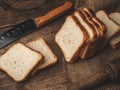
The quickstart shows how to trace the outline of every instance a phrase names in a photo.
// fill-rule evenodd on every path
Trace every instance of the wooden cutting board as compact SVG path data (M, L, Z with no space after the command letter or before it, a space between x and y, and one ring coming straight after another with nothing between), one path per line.
M70 87L75 87L74 83L79 82L77 85L79 86L81 84L82 80L90 80L86 77L94 76L97 73L103 70L103 67L105 63L106 62L120 56L120 48L114 51L109 47L102 51L97 53L95 56L89 59L85 60L80 60L78 57L78 60L73 64L66 63L64 60L62 52L60 50L56 44L54 40L54 37L56 33L61 27L64 22L67 15L66 15L54 21L39 29L35 32L24 37L8 46L2 49L0 49L0 55L1 55L9 48L14 44L18 42L21 42L26 44L28 42L36 39L40 37L43 37L47 42L53 50L58 57L59 59L58 63L54 66L47 68L41 71L33 77L31 77L27 80L24 82L18 84L14 82L14 81L1 71L0 72L0 90L69 90L72 88ZM48 0L48 3L37 9L29 11L16 11L12 10L4 11L1 7L0 10L0 27L1 25L10 24L15 24L15 23L29 18L33 18L38 16L43 15L57 6L66 1L67 0ZM116 84L111 81L110 81L93 89L95 90L102 89L102 90L111 89L113 90L120 89L120 84ZM3 28L5 29L0 29L0 33L1 33L7 30L9 28ZM71 1L74 3L75 0L68 0Z

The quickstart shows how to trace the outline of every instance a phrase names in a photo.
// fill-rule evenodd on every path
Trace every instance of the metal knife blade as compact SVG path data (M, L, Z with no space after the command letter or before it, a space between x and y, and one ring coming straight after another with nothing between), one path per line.
M64 14L71 9L72 9L72 5L73 6L71 2L66 2L66 3L61 6L60 6L53 10L49 12L45 15L41 17L35 18L34 20L30 19L27 20L21 23L16 25L12 28L6 32L2 33L0 36L0 48L1 48L17 40L26 35L35 31L36 31L36 29L46 24L55 19Z

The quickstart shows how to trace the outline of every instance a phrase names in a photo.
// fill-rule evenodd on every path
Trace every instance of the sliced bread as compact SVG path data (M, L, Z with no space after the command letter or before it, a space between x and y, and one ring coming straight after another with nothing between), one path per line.
M64 55L66 61L69 62L73 62L77 57L80 51L84 44L85 45L87 43L88 39L89 39L88 34L84 28L79 22L77 18L74 16L68 16L66 19L66 20L62 27L56 35L55 38L55 40L58 45L61 49Z
M18 43L16 44L10 48L7 52L0 57L0 69L4 71L6 73L12 78L16 81L19 82L20 82L26 79L27 77L30 73L35 67L42 59L42 55L39 53L27 47L23 44L22 43Z
M114 49L115 49L120 46L120 34L118 35L111 40L110 42L110 46ZM119 12L115 12L110 14L109 13L110 18L115 21L115 22L119 24L120 27L120 13Z
M55 54L53 53L51 49L48 45L43 38L40 38L34 41L29 42L27 45L29 47L34 50L39 52L42 53L43 57L44 55L44 62L42 63L39 64L41 65L38 65L32 73L33 76L37 71L38 71L47 67L56 63L57 62L57 58Z
M81 49L80 54L80 58L83 59L90 57L94 54L96 50L94 48L95 43L98 37L97 33L94 27L88 20L85 14L80 10L76 11L75 11L74 15L76 16L81 24L85 29L88 33L90 38L87 44ZM92 49L93 50L91 54L90 52L88 55L88 52Z
M101 49L102 49L108 44L111 39L119 33L120 33L120 28L118 24L116 23L111 19L110 18L106 13L105 11L101 10L96 13L97 18L98 18L106 25L107 29L107 31L105 35L105 39L102 43Z
M93 10L92 10L88 8L87 8L82 9L86 12L92 17L93 21L97 23L103 32L104 35L107 31L106 28L107 30L107 28L104 23L99 20L96 16Z
M94 39L95 41L97 37L97 32L96 31L92 25L92 24L89 23L81 10L76 10L78 11L75 11L74 15L76 16L81 24L85 29L88 33L90 38L90 42L91 40L93 43Z
M106 28L105 24L100 21L96 16L93 10L86 8L83 9L84 11L89 18L89 20L94 22L93 25L94 26L95 25L96 26L96 30L99 31L99 39L96 44L98 45L95 45L96 47L97 52L100 48L101 49L102 44L101 46L103 39L104 41L104 36L106 32ZM87 14L88 14L89 15L87 15Z

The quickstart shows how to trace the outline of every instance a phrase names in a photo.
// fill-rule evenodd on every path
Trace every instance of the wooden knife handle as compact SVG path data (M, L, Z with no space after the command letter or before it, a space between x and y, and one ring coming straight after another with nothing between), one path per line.
M73 4L70 2L65 2L65 4L59 7L58 7L55 9L49 12L45 15L41 17L35 18L35 20L34 20L38 28L39 27L40 27L55 19L62 15L71 9L72 9Z

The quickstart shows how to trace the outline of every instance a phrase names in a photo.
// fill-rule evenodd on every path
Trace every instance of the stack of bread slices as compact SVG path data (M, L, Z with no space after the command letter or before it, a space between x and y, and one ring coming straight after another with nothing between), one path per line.
M55 54L52 51L48 45L45 41L44 39L40 38L34 41L29 42L27 45L21 44L23 43L18 43L14 45L4 54L0 57L0 69L6 73L13 79L17 82L20 82L26 79L28 78L26 77L32 76L37 72L40 70L45 68L56 63L57 62L57 58Z
M64 55L66 61L69 62L74 62L78 56L82 59L84 59L94 56L97 51L102 50L109 44L114 49L120 46L120 13L116 12L109 15L107 15L107 13L105 11L101 10L95 13L90 9L86 8L82 8L74 12L74 14L67 17L65 22L62 27L56 35L55 38L55 40L58 45L62 51Z
M82 59L84 59L93 56L98 50L102 41L103 40L106 33L106 28L105 24L98 19L95 14L92 10L87 8L82 8L84 9L80 9L76 11L75 11L73 15L67 17L65 22L59 32L56 34L55 39L56 42L61 49L64 55L66 61L69 62L74 62L74 61L78 56Z

